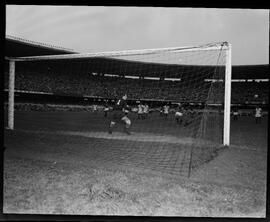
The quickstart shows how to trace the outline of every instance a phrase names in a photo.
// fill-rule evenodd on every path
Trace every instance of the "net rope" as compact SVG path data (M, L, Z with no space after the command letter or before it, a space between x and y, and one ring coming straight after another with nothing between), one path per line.
M222 108L224 101L225 57L226 43L219 44L215 43L197 47L176 48L125 52L86 54L82 56L78 55L48 56L21 58L16 59L16 67L15 90L34 91L53 94L57 96L72 96L77 98L78 103L86 107L95 104L99 106L99 122L95 122L90 115L90 122L75 130L71 127L65 130L75 133L79 131L83 135L93 136L95 132L103 134L107 129L108 119L103 118L103 108L105 104L112 106L122 95L127 94L129 104L132 109L128 116L132 122L131 130L138 140L120 139L118 143L122 146L117 146L117 140L113 140L113 145L108 147L109 151L103 155L104 160L114 163L120 163L124 166L129 165L166 172L179 175L187 175L193 169L210 160L222 144L223 117ZM183 143L173 144L165 141L159 142L157 138L162 135L166 138L174 137L184 141L188 139L193 142L188 144ZM138 104L148 105L150 109L143 119L139 119ZM139 133L145 133L154 139L146 141L143 137L138 137ZM176 112L182 112L183 116L179 120L176 116ZM164 113L164 106L169 106L169 114ZM107 141L113 138L99 138ZM123 129L118 128L116 134ZM96 143L105 144L100 141ZM96 124L91 124L92 120Z

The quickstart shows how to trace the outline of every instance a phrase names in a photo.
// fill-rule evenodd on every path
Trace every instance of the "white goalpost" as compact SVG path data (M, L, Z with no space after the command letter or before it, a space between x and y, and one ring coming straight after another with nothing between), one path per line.
M231 46L229 43L226 52L226 57L225 76L225 87L224 110L224 126L223 141L223 145L227 146L230 145L230 122L231 104L231 62Z
M224 53L224 60L222 64L222 71L224 71L223 86L218 89L223 90L222 95L222 104L224 108L222 144L226 146L230 145L230 129L231 95L231 43L223 42L191 47L179 47L169 48L149 49L94 53L56 55L48 56L37 56L5 58L9 62L8 81L8 114L7 129L14 130L14 101L15 81L17 70L17 64L20 65L21 63L30 64L31 62L38 63L35 67L46 62L53 62L53 66L58 61L75 61L86 60L85 65L82 61L82 64L87 68L82 68L81 72L92 72L96 71L101 73L118 72L127 75L129 74L127 70L131 70L136 64L136 70L129 71L133 74L136 73L144 73L145 77L149 73L156 73L160 78L164 78L164 74L168 73L168 78L171 77L180 78L176 74L188 76L190 84L196 82L199 77L194 75L193 71L200 75L200 71L205 77L200 78L205 78L211 74L214 77L213 73L220 69L221 65L219 60L220 52ZM113 59L113 62L109 60L105 70L104 65L97 67L97 63L92 63L92 58L101 59ZM203 97L199 94L207 89L198 84L193 87L197 89L198 97ZM206 91L206 104L210 103L210 97L216 95L211 95L210 90ZM202 54L202 53L212 51L216 53L214 55ZM153 83L153 88L157 91L159 90L157 83ZM115 64L120 61L126 64L121 67ZM186 63L182 64L178 64L180 60L186 60ZM59 66L56 70L60 70L62 66ZM197 126L193 125L193 130L195 130ZM211 84L210 88L214 88ZM193 59L193 53L195 56Z
M8 129L14 130L14 98L15 80L15 61L13 60L9 60L9 74L8 95Z

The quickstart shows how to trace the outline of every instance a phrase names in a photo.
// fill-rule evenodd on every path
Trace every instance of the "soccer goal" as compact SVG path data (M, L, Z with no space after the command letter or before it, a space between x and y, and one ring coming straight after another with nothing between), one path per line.
M127 94L129 106L134 110L130 113L134 128L134 132L147 133L147 135L162 135L168 138L178 138L180 142L195 141L196 144L205 144L212 143L224 146L230 145L230 114L231 92L231 45L225 42L197 46L120 51L93 53L26 57L6 58L9 67L5 73L6 77L5 86L8 93L8 118L7 125L8 129L14 129L14 92L37 92L45 94L72 96L85 98L89 101L97 101L102 106L105 101L111 105L124 94ZM148 105L150 112L146 120L137 120L137 110L139 104ZM195 154L189 158L198 158ZM199 157L205 154L198 152ZM175 113L181 113L180 117Z

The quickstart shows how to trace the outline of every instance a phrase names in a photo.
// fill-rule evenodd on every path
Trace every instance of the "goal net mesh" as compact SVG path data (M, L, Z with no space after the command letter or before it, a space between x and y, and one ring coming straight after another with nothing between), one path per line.
M191 170L195 169L213 158L222 145L223 133L225 61L225 46L216 47L209 46L185 49L144 50L140 51L119 53L99 53L83 56L69 55L62 58L47 57L47 59L36 58L17 61L15 75L15 92L25 92L51 94L55 97L65 97L60 103L70 103L81 106L90 113L86 126L82 126L81 130L77 127L75 131L70 125L66 125L65 129L61 128L62 131L89 133L89 135L103 135L101 139L106 139L107 126L111 110L105 119L103 113L105 105L112 108L116 100L127 94L127 101L132 110L128 115L132 123L131 129L132 135L119 137L118 140L127 140L125 151L130 150L129 157L133 155L139 157L128 161L145 168L156 169L170 173L189 174ZM139 118L138 105L148 105L148 109L143 117ZM97 104L97 117L92 117L95 124L91 124L92 106ZM48 109L54 102L48 99L44 103ZM8 89L8 70L6 74L5 88ZM122 131L121 127L116 129L115 135L120 135ZM116 155L114 162L120 162ZM109 154L110 146L106 148ZM143 155L138 156L139 150ZM17 101L15 96L15 106ZM112 150L117 148L112 146Z

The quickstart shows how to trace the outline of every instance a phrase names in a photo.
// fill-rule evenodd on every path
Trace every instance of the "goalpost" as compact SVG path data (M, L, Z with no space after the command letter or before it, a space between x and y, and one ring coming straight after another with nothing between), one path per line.
M29 80L36 75L32 73L39 75L52 75L51 72L64 74L77 72L76 76L82 75L86 76L91 74L91 78L95 78L95 75L104 77L114 76L125 77L127 84L132 86L133 82L139 86L133 99L141 100L140 96L145 96L152 99L160 99L164 101L173 101L181 104L190 103L196 103L204 105L203 111L198 111L201 115L194 121L188 127L190 134L202 135L205 130L205 127L214 126L218 117L213 117L217 111L214 105L224 108L221 112L224 116L221 124L222 132L222 144L226 146L230 145L230 122L231 90L231 45L225 42L192 47L180 47L109 52L44 56L33 56L27 57L5 58L9 61L8 82L8 129L14 130L14 95L17 72L19 76L18 84L20 85L22 81L29 81L24 79L26 75L21 76L21 73L29 73ZM108 83L108 89L105 94L104 89L100 89L101 93L96 96L104 95L111 96L111 87ZM139 80L129 80L127 76L139 77ZM164 81L172 79L176 81L168 83L163 83ZM94 93L88 91L81 93L84 95ZM83 91L86 87L78 83ZM159 78L159 80L152 81L149 79ZM53 93L58 90L55 86ZM72 81L66 81L73 85ZM45 91L50 89L43 87ZM145 95L146 92L152 95ZM188 96L192 97L190 100Z
M228 44L228 48L226 52L226 64L225 83L225 89L224 108L224 126L223 141L223 145L227 146L230 145L230 122L231 104L231 46L232 45Z
M14 130L14 98L15 80L15 61L11 59L10 61L9 59L9 78L8 91L9 89L8 96L8 129Z

